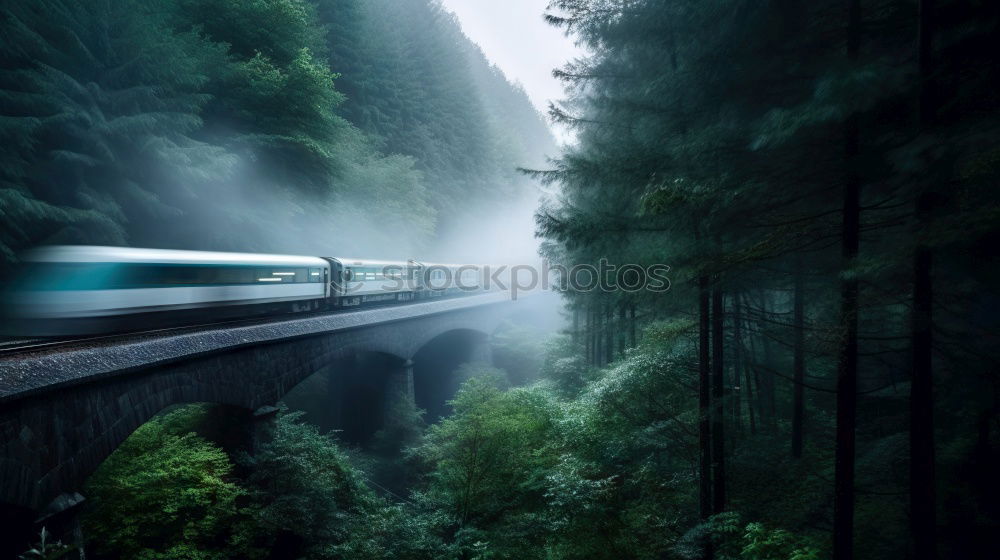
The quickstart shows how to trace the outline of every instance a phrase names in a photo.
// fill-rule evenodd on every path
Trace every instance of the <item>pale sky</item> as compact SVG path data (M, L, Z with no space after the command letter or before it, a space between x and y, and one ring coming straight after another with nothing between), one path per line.
M552 69L563 66L565 62L582 55L582 51L574 45L572 39L565 37L560 29L551 26L541 19L549 0L442 0L442 4L458 16L465 34L481 47L486 56L504 72L509 80L520 82L538 110L546 114L549 100L558 100L563 97L562 86L551 74ZM560 139L565 140L564 131L555 131Z

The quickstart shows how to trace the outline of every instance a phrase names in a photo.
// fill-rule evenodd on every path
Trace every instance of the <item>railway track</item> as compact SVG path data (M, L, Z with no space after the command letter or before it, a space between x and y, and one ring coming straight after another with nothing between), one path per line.
M0 340L0 351L6 348L15 348L41 341L44 339L16 338L1 337Z
M243 319L147 330L88 336L61 338L14 338L0 340L0 358L27 352L73 346L103 342L145 338L151 336L191 332L228 325L232 326L249 325L275 321L287 318L271 316L266 318ZM294 317L313 316L322 312L294 314Z
M193 332L227 326L245 326L331 314L348 313L386 306L403 306L429 301L423 299L402 303L397 302L369 305L359 308L354 307L332 311L326 310L240 318L212 322L144 330L72 337L46 338L12 337L0 337L0 359L18 354L114 341L138 340L152 336ZM462 296L447 296L440 299L449 299Z

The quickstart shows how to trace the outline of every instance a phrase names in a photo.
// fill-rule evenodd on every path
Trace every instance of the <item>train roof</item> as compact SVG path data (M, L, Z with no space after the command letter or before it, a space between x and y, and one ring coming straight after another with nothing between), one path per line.
M476 263L457 264L445 263L438 263L420 262L421 266L428 267L435 267L444 268L455 269L463 267L468 267L483 268L484 265Z
M366 267L373 266L392 266L407 267L420 266L420 263L413 261L392 261L339 257L329 257L330 259L338 262L344 266L362 266Z
M327 262L319 257L265 254L155 249L96 246L49 246L36 249L27 254L25 260L31 262L142 263L173 264L202 264L320 267L327 266Z

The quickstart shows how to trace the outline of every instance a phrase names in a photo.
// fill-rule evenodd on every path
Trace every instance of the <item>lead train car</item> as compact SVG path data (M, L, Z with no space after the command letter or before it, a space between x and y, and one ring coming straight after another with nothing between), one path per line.
M29 252L4 299L5 329L10 334L39 336L83 334L137 330L275 313L321 309L330 295L330 262L317 257L85 246L55 246Z

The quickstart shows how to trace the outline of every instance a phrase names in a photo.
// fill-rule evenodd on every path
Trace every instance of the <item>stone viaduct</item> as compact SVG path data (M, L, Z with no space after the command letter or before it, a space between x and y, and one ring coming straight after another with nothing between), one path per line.
M38 348L0 357L0 502L6 509L5 518L30 516L40 523L50 519L55 524L84 499L78 494L88 476L138 427L170 405L205 402L238 406L261 418L275 411L274 405L292 388L327 365L364 351L391 355L398 365L388 379L387 390L415 398L420 405L451 395L421 395L418 382L415 396L413 359L423 346L448 333L463 332L462 343L474 347L458 349L471 359L489 360L488 337L520 302L511 302L505 294L490 294L273 321L226 328L222 327L118 337L100 341Z

